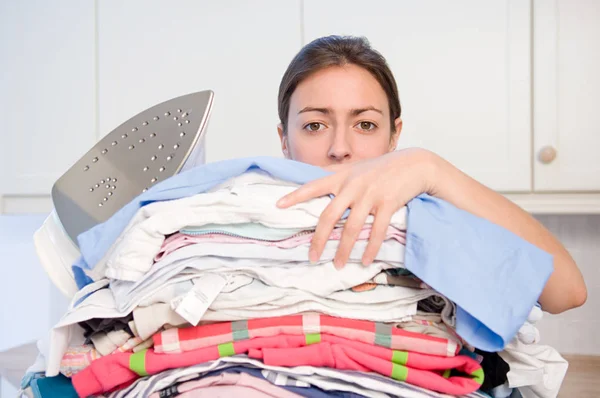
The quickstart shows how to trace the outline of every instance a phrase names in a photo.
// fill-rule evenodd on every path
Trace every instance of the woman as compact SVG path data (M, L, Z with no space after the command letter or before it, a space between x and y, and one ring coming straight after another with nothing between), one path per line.
M395 150L402 129L401 110L396 82L385 60L364 38L331 36L318 39L308 44L295 56L284 75L279 90L279 134L284 155L288 158L326 168L336 172L330 176L307 184L280 200L278 206L285 207L331 193L336 196L322 215L311 245L310 261L319 259L331 230L347 208L351 209L334 263L338 266L344 265L368 214L375 216L371 237L363 257L363 264L370 265L379 249L392 214L422 192L435 196L475 215L486 219L511 231L554 256L554 270L538 300L546 312L557 313L582 305L586 301L587 291L581 274L570 254L552 234L530 215L502 196L474 180L434 153L418 148Z

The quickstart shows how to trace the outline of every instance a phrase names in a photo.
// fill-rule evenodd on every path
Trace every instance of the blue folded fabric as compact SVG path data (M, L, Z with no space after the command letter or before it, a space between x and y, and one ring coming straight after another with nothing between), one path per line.
M405 249L405 266L418 277L457 305L456 328L459 335L476 348L490 352L502 350L524 323L540 295L553 269L553 257L509 231L484 219L459 209L444 201L427 195L421 195L408 203L406 251Z
M33 380L45 377L45 371L41 371L37 372L30 371L30 372L25 373L21 380L20 388L23 390L29 387L33 381Z
M32 380L30 385L35 398L78 398L78 394L74 388L71 379L59 374L58 376L37 378Z

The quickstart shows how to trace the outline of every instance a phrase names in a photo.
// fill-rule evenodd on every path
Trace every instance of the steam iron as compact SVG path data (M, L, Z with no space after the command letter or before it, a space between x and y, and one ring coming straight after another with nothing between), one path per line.
M149 108L126 121L103 138L57 180L52 189L52 198L54 210L34 236L34 241L40 261L53 282L66 296L72 296L77 290L70 267L78 257L77 235L107 220L117 211L147 189L159 182L180 172L205 163L205 134L213 103L214 93L208 90L177 97Z

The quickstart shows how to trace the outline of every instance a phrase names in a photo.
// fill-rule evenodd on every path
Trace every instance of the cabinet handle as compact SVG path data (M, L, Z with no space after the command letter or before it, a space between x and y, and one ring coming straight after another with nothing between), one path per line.
M539 152L538 157L539 161L544 164L548 164L552 162L556 158L557 154L557 153L556 149L552 146L543 146Z

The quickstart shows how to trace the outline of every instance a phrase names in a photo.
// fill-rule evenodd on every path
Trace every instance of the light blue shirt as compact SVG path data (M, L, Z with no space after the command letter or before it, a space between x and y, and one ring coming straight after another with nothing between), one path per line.
M473 346L488 351L499 351L513 338L535 304L553 269L551 256L508 231L484 219L472 215L436 198L426 195L421 195L408 203L407 234L405 266L430 286L457 304L457 332ZM207 164L174 176L158 184L136 198L107 221L79 235L78 240L82 256L73 268L79 286L90 283L83 270L99 262L139 209L152 202L178 199L202 193L227 180L253 169L261 169L276 178L300 184L331 174L319 167L284 159L265 157L255 157L230 160Z
M475 347L487 351L500 351L514 337L529 315L553 270L553 257L509 231L486 220L459 209L445 201L426 195L421 195L408 203L407 233L405 255L405 266L427 284L457 304L456 327L458 334Z

